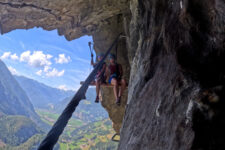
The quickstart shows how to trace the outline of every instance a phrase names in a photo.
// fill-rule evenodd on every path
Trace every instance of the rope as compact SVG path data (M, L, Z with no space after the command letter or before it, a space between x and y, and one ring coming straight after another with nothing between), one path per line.
M104 62L110 52L114 46L118 41L121 34L119 34L117 38L114 40L112 44L109 48L105 54L103 58L97 65L95 68L89 75L82 86L80 88L67 106L57 120L50 131L48 133L44 140L43 140L39 146L38 150L53 150L54 145L55 145L67 124L73 113L81 100L84 99L86 91L87 91L89 85L93 80L97 72L100 68Z

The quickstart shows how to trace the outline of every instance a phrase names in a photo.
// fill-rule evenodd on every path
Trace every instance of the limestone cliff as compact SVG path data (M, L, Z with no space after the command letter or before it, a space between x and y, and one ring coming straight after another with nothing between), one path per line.
M166 1L160 0L152 0L148 1L142 0L132 0L131 5L132 19L130 23L129 42L130 47L129 52L134 56L131 73L128 98L129 104L127 108L122 130L119 150L135 150L139 149L144 150L187 150L191 149L196 150L220 150L225 149L224 138L225 129L221 126L224 126L225 113L224 108L225 107L224 94L225 69L223 65L225 62L225 21L225 4L223 0L208 1L198 0L170 0Z
M122 96L121 101L121 105L119 106L115 104L115 100L113 92L113 87L103 87L101 90L101 103L102 105L106 110L109 114L109 117L112 121L113 125L112 125L114 129L117 134L120 134L120 130L122 125L123 119L125 112L125 110L127 102L127 90L125 90L123 95Z
M225 131L225 110L224 112L225 103L224 98L225 70L223 65L225 60L225 4L224 0L212 0L208 1L202 0L129 0L56 0L0 0L0 25L1 33L5 33L17 28L28 29L36 26L41 27L47 30L58 29L60 35L64 35L69 40L74 39L86 34L93 36L95 50L98 52L106 50L117 35L122 32L126 37L126 39L121 39L118 46L118 61L123 65L125 72L125 78L129 80L128 95L128 103L122 129L119 150L147 150L151 149L156 150L198 150L202 149L207 150L220 150L225 149L224 139ZM116 120L113 111L107 108L104 104L113 120ZM118 124L122 124L119 120Z
M59 29L58 30L59 35L64 35L68 40L72 40L86 34L90 35L95 32L101 30L101 27L108 24L108 19L119 14L121 14L128 9L128 0L0 0L0 25L1 33L6 33L14 29L27 29L35 27L41 27L47 30Z

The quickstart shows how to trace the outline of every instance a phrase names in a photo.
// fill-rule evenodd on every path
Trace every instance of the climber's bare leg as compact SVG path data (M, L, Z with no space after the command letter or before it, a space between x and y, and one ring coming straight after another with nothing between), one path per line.
M118 82L114 77L111 81L111 83L114 87L113 91L114 89L114 95L117 101L118 97Z
M123 79L122 78L120 82L121 86L121 87L119 91L119 97L121 97L126 87L126 81Z
M102 81L98 80L96 82L96 97L95 102L98 103L99 101L99 95L101 82Z
M99 96L100 88L101 83L98 79L96 82L96 95Z

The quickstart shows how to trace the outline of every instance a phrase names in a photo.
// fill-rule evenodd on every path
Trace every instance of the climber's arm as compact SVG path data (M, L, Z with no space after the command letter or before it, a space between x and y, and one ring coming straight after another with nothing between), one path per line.
M91 65L94 66L95 64L92 56L91 58Z

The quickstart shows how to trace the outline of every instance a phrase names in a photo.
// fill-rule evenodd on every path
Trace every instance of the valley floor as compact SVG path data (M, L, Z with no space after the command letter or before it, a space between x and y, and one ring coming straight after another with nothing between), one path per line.
M71 118L71 119L68 124L64 131L63 135L60 138L58 143L60 146L60 150L115 150L117 147L117 143L111 141L111 137L113 136L114 132L114 131L112 127L112 123L109 119L105 119L103 120L90 123L87 123L77 119ZM54 121L55 122L59 115L51 112L47 110L43 110L38 109L36 111L44 122L48 123L49 125L53 125Z

